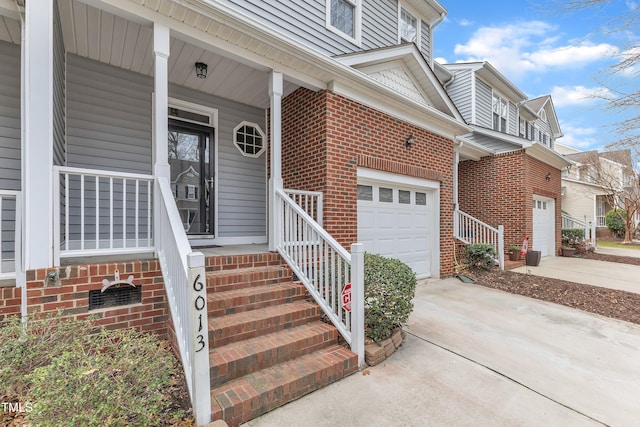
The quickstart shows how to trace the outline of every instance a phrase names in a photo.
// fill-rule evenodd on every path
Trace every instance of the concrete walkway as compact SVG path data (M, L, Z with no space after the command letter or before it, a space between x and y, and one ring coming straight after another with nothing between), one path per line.
M525 266L512 270L520 273L560 279L578 283L614 289L623 290L630 292L640 293L640 266L571 257L543 257L538 267ZM616 251L635 252L640 252L636 250L621 250ZM605 248L598 251L604 253L610 253Z
M534 426L547 425L580 426L599 425L634 426L640 417L640 326L610 319L565 307L474 285L466 285L454 278L418 286L414 309L407 328L408 335L404 345L385 363L368 369L368 374L359 373L287 405L249 423L250 426L450 426Z
M630 249L613 247L597 246L597 251L598 253L614 255L625 256L635 257L640 258L640 249Z

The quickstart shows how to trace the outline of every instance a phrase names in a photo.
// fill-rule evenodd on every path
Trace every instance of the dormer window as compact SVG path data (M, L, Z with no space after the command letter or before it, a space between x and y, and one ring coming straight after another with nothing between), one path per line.
M493 114L493 129L497 131L507 133L508 111L508 104L507 100L494 93L493 96L492 108Z
M540 116L541 120L543 120L546 124L548 121L547 115L545 110L542 110L540 114Z
M418 19L406 9L402 6L400 9L399 31L400 35L400 42L407 42L416 43L416 45L419 45L419 38Z
M326 0L326 25L328 29L348 39L359 46L360 38L361 6L362 0Z

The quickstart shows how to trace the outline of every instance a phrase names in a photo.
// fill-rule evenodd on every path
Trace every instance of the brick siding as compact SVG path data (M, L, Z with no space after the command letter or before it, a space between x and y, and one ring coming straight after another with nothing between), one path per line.
M561 245L561 171L526 154L523 149L512 152L485 157L478 161L462 161L459 166L459 202L461 210L492 226L503 225L505 230L505 249L512 245L521 245L525 235L531 239L533 228L533 195L539 195L555 199L555 244L557 252ZM546 177L549 172L552 178L547 182Z
M453 274L453 233L452 226L453 204L452 184L453 174L453 142L449 139L420 128L329 91L314 92L307 89L299 89L283 99L282 114L283 125L282 134L282 170L284 186L288 188L324 192L324 225L328 232L345 247L357 241L357 169L361 167L440 181L440 274L444 277ZM405 148L404 141L409 135L413 135L414 142L410 148Z

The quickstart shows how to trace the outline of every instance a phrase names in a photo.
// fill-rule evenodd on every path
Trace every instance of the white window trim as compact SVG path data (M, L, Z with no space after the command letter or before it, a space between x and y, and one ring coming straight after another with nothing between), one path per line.
M243 156L247 157L256 158L260 157L266 150L267 143L266 136L264 132L259 125L253 122L243 121L233 128L233 144ZM242 148L238 145L237 138L236 138L238 130L244 126L253 127L258 132L262 139L262 145L261 149L257 152L253 154L245 153Z
M510 123L510 103L509 99L497 91L492 88L491 111L492 129L499 132L504 133L509 133ZM493 129L493 97L497 97L506 103L505 129L503 130L497 129Z
M406 4L402 2L398 2L398 31L397 36L398 44L404 43L402 38L401 29L402 9L403 9L416 19L416 31L417 31L415 44L420 50L421 44L421 33L422 21L420 17L413 8Z
M354 5L354 37L352 37L341 30L335 27L331 23L331 0L326 0L326 5L325 9L326 13L326 28L334 33L351 42L361 48L361 38L362 16L362 0L344 0Z

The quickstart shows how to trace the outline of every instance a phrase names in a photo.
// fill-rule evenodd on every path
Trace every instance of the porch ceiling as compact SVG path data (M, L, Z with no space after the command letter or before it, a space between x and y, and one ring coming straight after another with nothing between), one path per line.
M76 0L59 0L60 18L66 52L71 53L149 76L154 75L153 46L153 30L151 26L132 21ZM171 40L168 77L170 82L175 84L261 108L265 108L269 106L268 85L268 71L259 69L172 36ZM208 65L207 79L197 78L195 72L195 62L202 62ZM291 92L299 86L285 81L285 95Z

